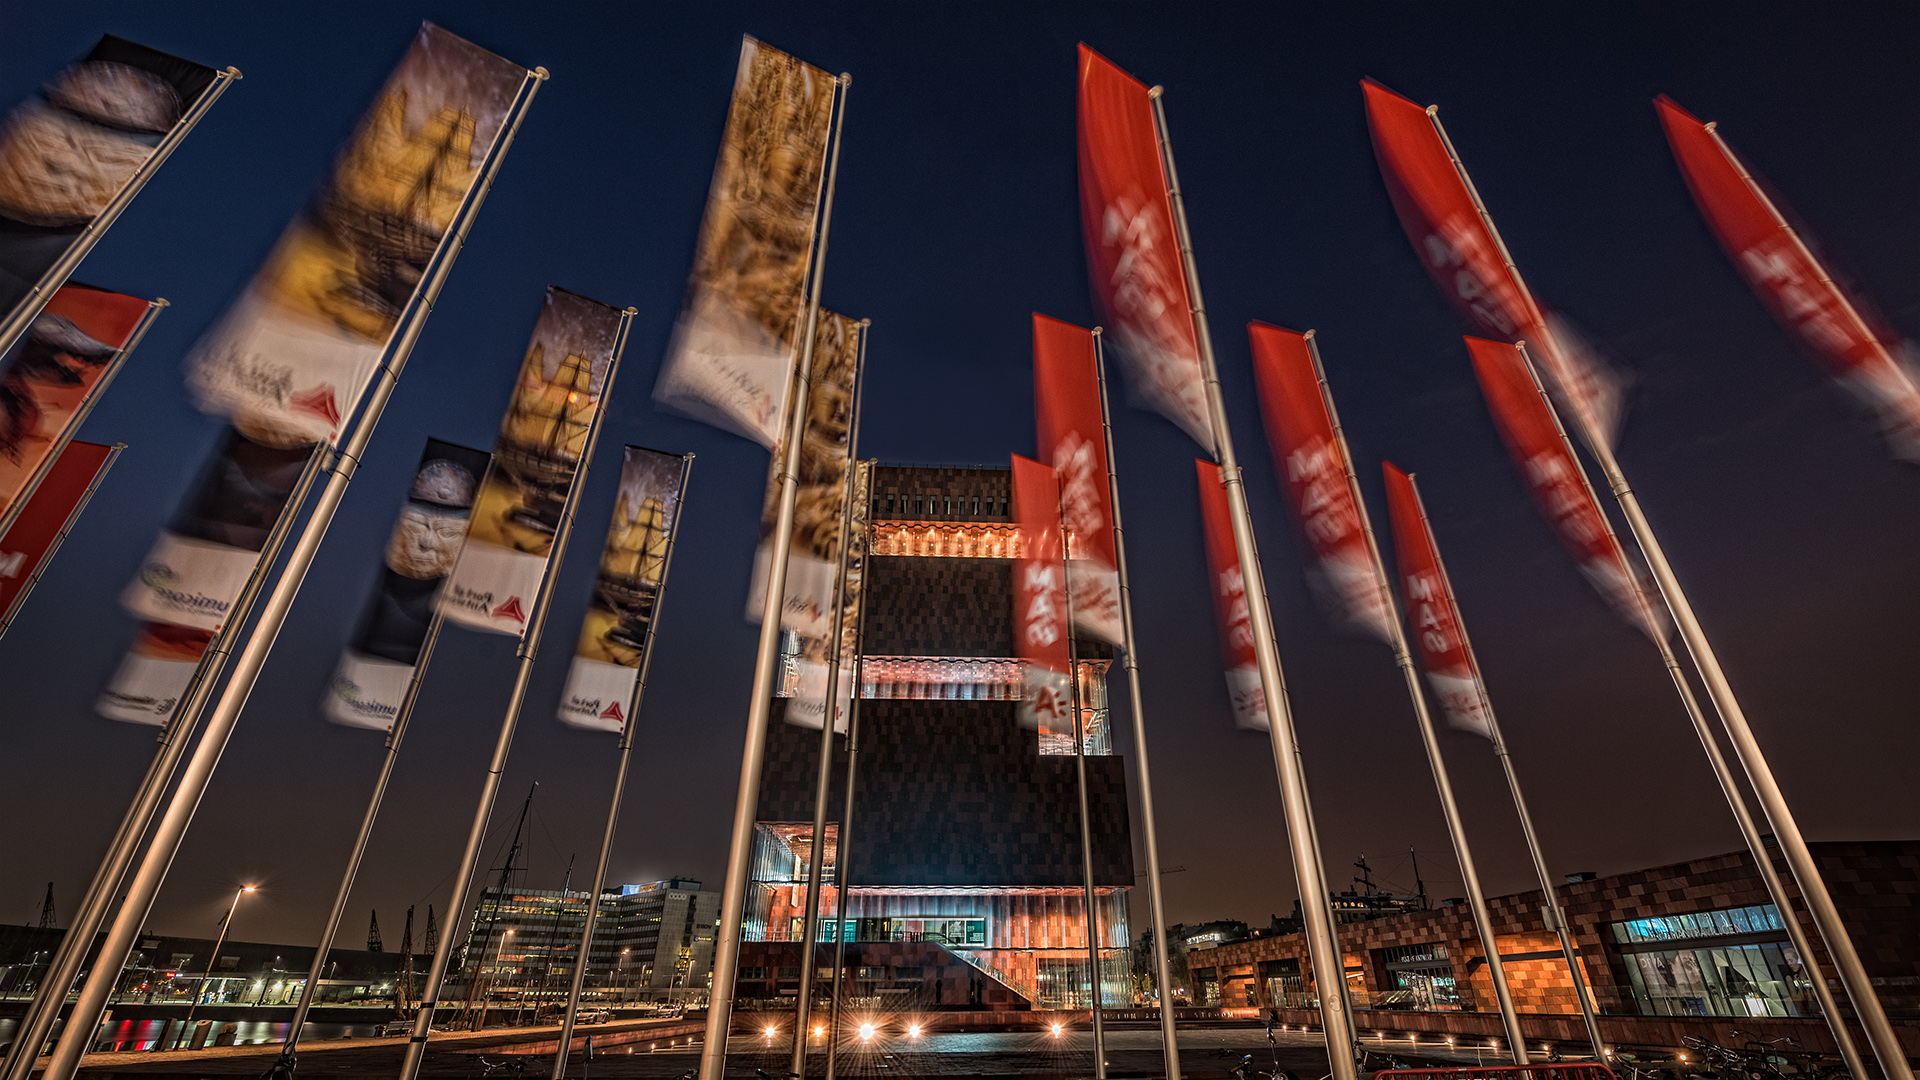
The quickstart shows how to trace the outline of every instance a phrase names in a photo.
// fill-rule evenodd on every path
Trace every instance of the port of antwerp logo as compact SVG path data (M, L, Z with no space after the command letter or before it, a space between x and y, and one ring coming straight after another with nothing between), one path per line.
M599 719L612 721L616 723L624 723L624 716L618 702L617 701L608 703L606 708L600 711L598 715Z
M520 598L516 595L510 597L503 603L492 610L491 617L496 618L511 619L523 625L526 623L526 617L521 604Z

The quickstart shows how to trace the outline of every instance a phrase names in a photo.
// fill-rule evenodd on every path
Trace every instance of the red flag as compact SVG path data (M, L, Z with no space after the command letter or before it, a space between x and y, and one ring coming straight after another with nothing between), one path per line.
M1361 512L1347 478L1349 464L1335 435L1333 418L1305 335L1257 321L1249 325L1257 388L1276 471L1280 474L1317 563L1309 581L1341 620L1385 642L1391 639L1390 614L1363 529Z
M1083 44L1079 47L1078 150L1083 226L1092 285L1115 345L1128 369L1130 390L1135 403L1159 411L1212 453L1213 434L1186 283L1151 99L1145 85Z
M1428 110L1368 79L1362 84L1377 161L1403 229L1441 291L1482 331L1508 343L1525 339L1541 361L1562 403L1576 414L1593 436L1611 443L1619 415L1619 383L1595 357L1570 342L1561 342L1552 318L1545 314L1502 256L1498 240L1485 219Z
M1584 575L1621 616L1657 638L1665 638L1667 628L1659 613L1646 602L1645 590L1606 519L1546 400L1541 396L1525 358L1516 346L1470 337L1466 340L1487 405L1516 465L1542 513L1574 557Z
M1430 684L1453 728L1491 738L1490 710L1484 698L1478 672L1466 642L1456 602L1448 582L1412 476L1383 461L1392 534L1407 615Z
M1070 747L1074 738L1069 675L1069 650L1065 572L1061 542L1059 484L1054 468L1016 454L1011 458L1015 517L1025 537L1025 557L1015 562L1013 595L1015 650L1023 662L1024 691L1019 717L1026 726L1039 729L1043 736L1064 736Z
M79 513L83 499L112 454L112 447L74 440L68 444L17 519L0 540L0 630L10 623L37 569L49 558L71 520Z
M1219 621L1226 680L1236 725L1247 729L1268 730L1270 726L1263 688L1259 674L1248 601L1233 535L1229 504L1217 465L1196 459L1202 517L1213 599Z
M1776 317L1823 358L1835 376L1866 401L1880 419L1897 456L1920 461L1920 391L1914 375L1848 301L1780 213L1712 129L1663 96L1656 99L1657 110L1671 148L1697 205L1741 274Z
M1072 540L1068 570L1071 577L1073 620L1075 625L1112 644L1122 644L1123 637L1113 536L1109 477L1094 339L1091 331L1035 313L1033 323L1037 441L1040 459L1056 468L1061 490L1061 513Z

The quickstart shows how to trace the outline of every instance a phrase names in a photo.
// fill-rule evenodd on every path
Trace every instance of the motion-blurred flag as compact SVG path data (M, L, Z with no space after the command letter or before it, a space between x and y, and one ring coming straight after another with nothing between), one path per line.
M66 529L80 512L97 479L109 466L115 450L110 446L76 441L70 442L13 524L0 539L0 633L11 623L26 594L26 588L44 562L51 558Z
M387 547L381 577L357 631L338 664L326 698L325 711L330 720L347 725L388 731L398 715L427 636L441 588L458 558L481 479L486 473L490 457L484 452L429 438Z
M1025 556L1014 563L1013 605L1015 652L1022 660L1023 693L1018 712L1021 723L1040 732L1043 743L1064 741L1070 748L1075 738L1069 670L1070 650L1065 566L1061 530L1060 486L1054 468L1020 455L1012 455L1012 484L1015 518L1025 538Z
M488 468L471 512L466 541L443 597L447 619L472 629L523 636L569 493L581 462L618 336L621 311L555 286L549 286Z
M1453 729L1493 738L1488 709L1474 659L1466 643L1456 601L1444 570L1412 476L1383 461L1391 526L1407 617L1429 681Z
M147 300L69 282L57 291L13 350L0 363L0 515L7 511L39 467L73 425L150 306Z
M1247 596L1232 530L1230 510L1219 467L1196 458L1202 522L1208 558L1212 596L1218 618L1229 700L1237 727L1266 731L1271 726L1259 672Z
M798 484L781 620L782 626L807 638L824 641L830 634L842 519L847 505L846 479L864 329L860 322L822 309L816 334L808 400L808 416L795 470ZM783 454L774 453L770 467L745 617L757 623L762 615L780 499L779 467Z
M849 543L842 595L842 612L838 675L835 681L835 731L846 733L854 687L854 664L860 643L859 626L859 607L868 550L868 531L873 461L855 461L854 497L850 506ZM827 619L828 632L818 638L794 633L796 651L791 657L783 655L783 662L791 662L791 692L783 717L787 723L818 730L824 722L829 666L832 662L831 645L831 620Z
M1391 639L1389 620L1393 617L1381 588L1348 475L1350 465L1335 434L1333 417L1305 335L1259 322L1249 324L1257 388L1275 465L1291 498L1300 526L1316 558L1308 582L1337 620L1385 642Z
M1093 289L1115 346L1127 368L1130 396L1134 404L1159 411L1212 453L1214 440L1191 308L1149 88L1082 43L1079 48L1078 151L1083 231Z
M151 622L143 625L111 681L96 702L95 711L107 719L158 726L168 724L214 636L213 631Z
M143 560L137 576L123 591L122 602L128 611L148 621L214 632L225 623L314 449L311 444L286 445L257 439L238 428L229 426L193 488Z
M629 445L625 449L618 493L594 589L557 715L571 726L621 733L628 723L640 666L652 630L657 599L664 584L669 546L677 525L686 460L681 457Z
M1070 538L1068 563L1075 625L1110 644L1123 644L1115 549L1112 530L1111 497L1095 345L1091 331L1035 313L1032 318L1038 452L1042 461L1056 468L1061 489L1062 513Z
M1696 203L1740 273L1775 317L1824 359L1832 374L1868 405L1879 420L1896 456L1920 462L1920 385L1900 343L1876 331L1839 287L1714 129L1663 96L1655 101L1668 141Z
M1541 362L1558 400L1579 418L1588 432L1611 447L1621 419L1621 383L1589 349L1561 339L1556 317L1546 314L1509 264L1498 238L1482 215L1460 165L1437 128L1430 111L1368 79L1362 85L1377 162L1402 227L1439 288L1479 330L1508 343L1524 339Z
M1582 573L1623 619L1659 640L1669 632L1663 614L1647 601L1647 586L1632 569L1546 399L1541 395L1525 357L1513 345L1470 337L1466 340L1487 405L1517 467L1542 513L1574 557Z
M213 70L110 35L104 36L84 58L58 75L35 96L15 107L0 128L0 317L16 311L36 285L145 166L158 146L216 83Z
M773 447L784 432L787 395L804 329L806 279L825 173L835 81L833 75L748 37L743 42L734 91L699 239L685 306L654 393L656 400L686 414Z
M252 283L189 357L189 380L205 410L234 417L241 426L272 429L285 441L331 441L354 409L395 329L460 208L479 179L528 71L433 25L425 23L313 202L291 224Z

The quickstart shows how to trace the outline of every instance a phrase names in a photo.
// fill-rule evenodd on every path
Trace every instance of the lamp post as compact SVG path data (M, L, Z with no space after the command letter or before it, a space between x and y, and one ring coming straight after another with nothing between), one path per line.
M255 892L257 887L250 885L243 885L237 890L234 899L221 923L221 927L203 975L198 982L183 1025L183 1036L192 1029L193 1014L205 989L206 984L216 963L237 909L238 902L243 895Z

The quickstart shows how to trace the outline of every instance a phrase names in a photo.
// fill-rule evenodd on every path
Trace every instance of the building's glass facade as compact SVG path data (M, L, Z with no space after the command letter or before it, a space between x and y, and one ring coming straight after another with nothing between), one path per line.
M1767 904L1698 913L1646 918L1612 924L1612 934L1625 963L1636 1001L1644 1015L1740 1017L1819 1015L1804 961L1793 947L1777 907Z
M622 886L604 891L588 958L587 995L594 1000L663 1000L696 997L708 987L720 894L702 891L697 880L673 879L661 882ZM519 1000L544 1000L565 995L573 974L589 898L587 891L506 889L488 885L482 892L449 999L468 997Z

